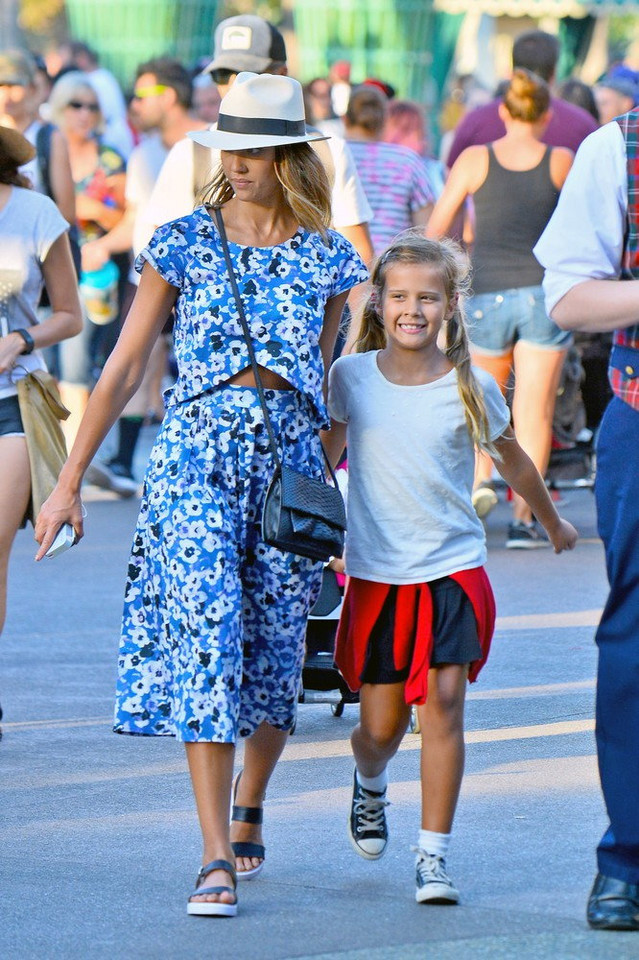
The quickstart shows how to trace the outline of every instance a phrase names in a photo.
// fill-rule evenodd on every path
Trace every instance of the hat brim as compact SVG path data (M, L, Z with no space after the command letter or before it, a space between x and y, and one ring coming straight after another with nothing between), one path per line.
M273 61L270 59L248 54L244 54L240 51L229 55L222 54L210 62L201 72L205 74L209 74L215 70L227 70L236 74L245 71L253 72L260 74L265 73Z
M226 151L238 151L252 149L281 146L291 144L307 143L330 139L330 137L315 131L302 136L295 137L260 134L243 134L220 131L216 129L189 131L188 136L194 141L203 146Z
M0 149L18 166L25 164L35 157L36 153L35 147L20 133L12 128L0 126Z

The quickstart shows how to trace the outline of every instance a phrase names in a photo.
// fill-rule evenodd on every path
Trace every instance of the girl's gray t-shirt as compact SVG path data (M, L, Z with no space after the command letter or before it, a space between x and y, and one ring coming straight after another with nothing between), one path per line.
M337 358L330 371L328 408L332 419L347 423L348 483L345 559L347 575L366 580L391 584L418 584L483 565L486 559L485 532L471 502L475 454L459 394L456 369L430 383L412 386L397 385L387 380L379 369L376 351ZM502 435L510 423L509 410L493 377L475 366L472 370L483 392L491 441Z

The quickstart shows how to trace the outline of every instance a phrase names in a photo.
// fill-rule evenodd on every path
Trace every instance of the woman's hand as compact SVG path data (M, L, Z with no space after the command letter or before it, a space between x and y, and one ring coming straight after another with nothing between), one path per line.
M13 332L4 337L0 337L0 374L11 373L25 347L25 342L20 334Z
M76 536L76 543L84 536L83 523L83 510L80 492L72 492L62 487L59 483L43 505L38 515L35 526L35 539L40 545L35 557L35 561L40 561L45 555L63 524L68 522L73 526Z
M552 545L556 554L558 554L565 550L572 550L574 547L578 538L578 532L571 523L559 517L557 523L545 528Z

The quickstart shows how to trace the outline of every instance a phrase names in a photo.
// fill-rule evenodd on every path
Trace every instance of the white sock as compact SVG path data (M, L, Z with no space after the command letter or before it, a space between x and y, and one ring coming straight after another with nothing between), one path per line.
M388 782L388 777L387 768L385 768L381 773L374 777L365 777L356 769L357 780L360 786L365 790L377 793L382 793L386 790Z
M451 834L446 834L420 829L418 843L419 848L429 854L438 856L444 858L446 857L451 837Z

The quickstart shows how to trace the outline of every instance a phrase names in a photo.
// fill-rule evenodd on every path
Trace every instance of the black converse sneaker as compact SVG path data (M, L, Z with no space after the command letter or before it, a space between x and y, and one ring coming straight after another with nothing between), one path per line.
M379 792L368 791L359 784L355 770L351 809L348 823L349 835L353 849L362 857L369 860L377 860L383 856L388 842L388 832L385 811L385 807L390 804L386 799L386 790Z
M417 903L446 904L455 904L459 902L459 893L446 873L444 858L436 855L432 855L417 847L411 847L412 851L416 853L416 899Z

